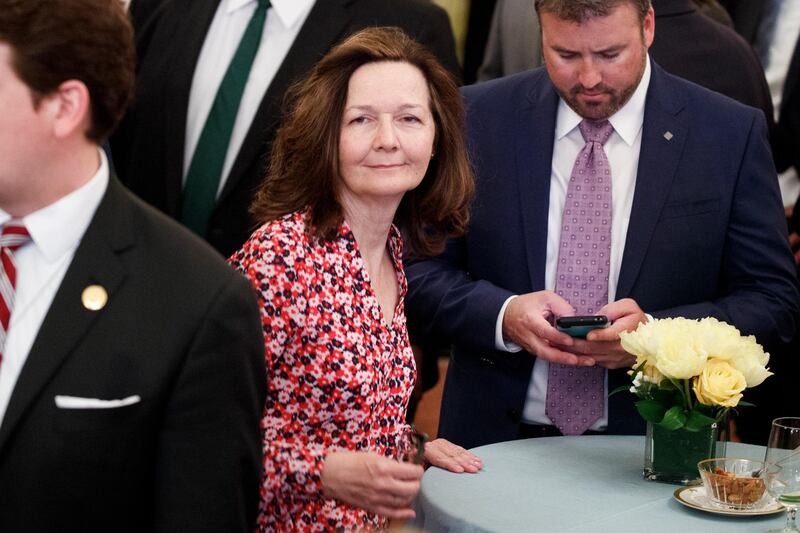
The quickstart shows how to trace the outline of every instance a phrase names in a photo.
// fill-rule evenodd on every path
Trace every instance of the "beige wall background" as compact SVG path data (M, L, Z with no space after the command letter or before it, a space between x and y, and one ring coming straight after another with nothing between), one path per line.
M453 30L456 44L456 50L459 62L463 65L464 51L466 36L470 4L470 0L433 0L434 3L442 7L448 12Z

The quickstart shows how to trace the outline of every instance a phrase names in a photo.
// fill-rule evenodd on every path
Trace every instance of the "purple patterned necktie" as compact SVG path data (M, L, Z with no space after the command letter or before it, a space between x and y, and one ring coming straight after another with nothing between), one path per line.
M568 186L562 221L556 277L556 293L569 301L579 315L592 315L608 302L608 287L611 241L612 200L610 167L603 146L613 132L613 127L607 120L595 121L585 119L578 125L586 143L576 159ZM604 369L600 367L582 367L550 363L546 402L546 414L564 435L581 435L604 413Z

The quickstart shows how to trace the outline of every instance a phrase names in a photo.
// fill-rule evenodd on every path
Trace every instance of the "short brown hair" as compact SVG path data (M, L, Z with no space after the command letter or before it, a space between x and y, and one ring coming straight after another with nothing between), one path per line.
M332 49L311 71L306 78L292 87L287 94L288 112L273 145L268 173L257 194L251 212L261 224L305 208L310 208L310 232L317 237L332 238L343 220L342 208L337 198L337 187L341 180L339 173L339 137L350 78L354 71L368 63L389 61L409 63L419 69L427 80L435 126L434 157L421 184L404 195L395 217L395 222L403 235L409 255L426 256L441 253L446 237L461 235L466 229L474 184L463 137L464 110L456 82L428 50L411 39L398 28L377 27L360 31Z
M16 74L32 91L35 104L58 88L66 80L79 80L87 86L91 101L91 121L86 136L96 142L101 143L119 122L133 94L135 56L132 27L120 0L0 0L0 41L9 44L12 50L12 66Z
M613 9L622 4L630 4L637 12L640 22L644 20L651 5L651 0L535 0L535 8L538 14L545 13L551 13L562 19L582 23L592 18L608 16Z

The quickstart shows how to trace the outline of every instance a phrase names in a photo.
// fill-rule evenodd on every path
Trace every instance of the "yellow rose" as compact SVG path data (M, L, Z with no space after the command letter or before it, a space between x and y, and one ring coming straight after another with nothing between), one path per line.
M676 379L688 379L700 374L707 363L707 354L694 343L690 337L679 331L662 331L655 359L655 366L665 377Z
M742 398L742 391L747 387L744 375L724 360L716 359L710 359L700 375L693 379L693 390L698 401L706 405L714 406L735 407Z

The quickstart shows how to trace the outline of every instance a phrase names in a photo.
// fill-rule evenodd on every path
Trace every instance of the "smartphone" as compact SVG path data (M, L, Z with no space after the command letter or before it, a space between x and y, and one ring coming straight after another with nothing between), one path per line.
M584 316L563 316L555 319L557 329L573 337L580 338L585 338L589 331L596 329L601 329L609 327L611 323L605 315L588 315Z

